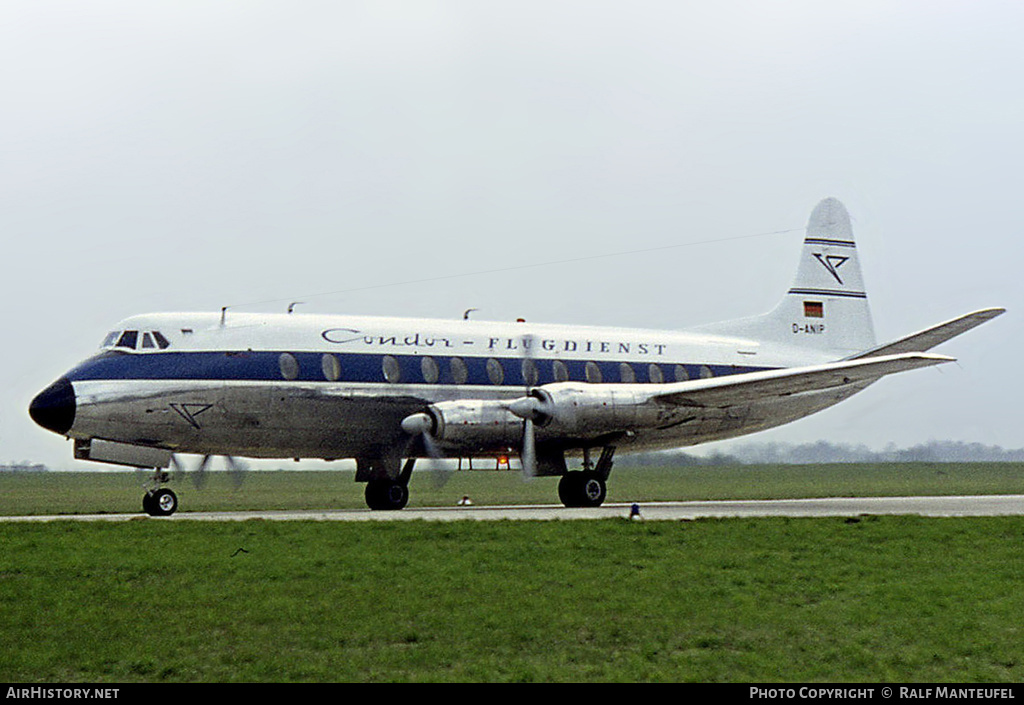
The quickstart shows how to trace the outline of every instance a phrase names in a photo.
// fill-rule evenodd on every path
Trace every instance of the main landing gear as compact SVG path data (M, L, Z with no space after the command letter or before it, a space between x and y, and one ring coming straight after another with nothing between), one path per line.
M598 507L603 503L607 495L606 483L612 467L612 460L615 450L615 446L605 446L595 467L590 462L589 449L584 449L584 471L568 472L561 477L558 487L558 495L564 506L571 508L590 507Z
M366 482L365 497L366 504L372 510L401 510L407 505L409 498L408 484L417 458L408 458L399 471L398 459L393 458L357 458L356 482Z
M563 505L570 508L587 507L598 507L604 502L607 493L605 480L599 477L596 473L589 471L570 472L562 476L558 485L558 496Z
M365 493L366 505L373 510L399 510L405 507L409 498L408 486L400 481L387 479L375 479L367 482Z
M367 506L372 510L401 510L407 505L409 498L409 481L416 458L409 458L399 472L396 464L389 465L382 459L358 459L356 481L366 483L365 498ZM558 496L563 505L570 508L589 508L601 506L607 497L607 480L611 470L615 447L607 446L602 449L600 457L596 464L590 463L589 449L584 449L583 471L565 472L564 459L561 463L561 477L558 484Z

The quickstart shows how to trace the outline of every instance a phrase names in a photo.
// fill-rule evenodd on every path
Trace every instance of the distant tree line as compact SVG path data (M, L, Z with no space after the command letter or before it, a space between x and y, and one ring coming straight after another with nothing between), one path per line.
M615 463L616 467L631 467L665 465L749 465L845 463L891 463L928 462L943 463L966 462L1024 462L1024 448L1009 450L996 446L956 441L934 441L905 448L897 448L892 442L882 450L872 450L864 445L837 444L824 441L803 444L771 443L747 443L730 448L728 452L717 450L707 454L677 450L643 453L622 453L616 456ZM45 472L49 469L44 465L24 461L0 465L0 472Z
M907 448L897 448L892 442L882 450L873 450L864 445L849 445L819 441L805 444L767 443L738 445L727 452L717 451L707 454L675 450L649 453L624 454L616 458L616 465L621 467L670 464L681 465L793 464L927 462L1024 462L1024 449L1007 450L997 446L955 441L932 441Z
M27 461L24 461L19 463L12 463L0 465L0 472L45 472L49 469L44 465L31 463Z

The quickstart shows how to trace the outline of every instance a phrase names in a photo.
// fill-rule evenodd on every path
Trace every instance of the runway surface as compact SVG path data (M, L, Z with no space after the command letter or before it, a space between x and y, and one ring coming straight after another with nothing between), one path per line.
M1024 516L1024 495L995 495L987 496L835 498L759 501L653 502L637 504L640 519L677 521L704 518L750 517L853 517L865 515L912 515L936 517L995 516ZM0 517L0 521L12 522L69 521L127 521L131 520L188 521L299 520L335 521L401 521L416 520L439 521L468 520L565 520L629 518L633 504L625 503L610 503L594 509L570 509L557 505L513 506L478 506L443 508L407 508L401 511L339 510L200 512L181 511L170 517L151 518L141 513L123 514L54 515Z

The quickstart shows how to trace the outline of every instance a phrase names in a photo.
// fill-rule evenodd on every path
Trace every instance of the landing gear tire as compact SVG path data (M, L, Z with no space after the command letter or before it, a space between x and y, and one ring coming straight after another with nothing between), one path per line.
M147 492L143 498L143 508L145 512L151 516L168 516L174 513L178 507L178 500L175 494L172 490L166 488L162 488L151 492Z
M605 501L607 491L605 481L599 476L591 472L571 472L562 476L558 488L559 497L565 507L598 507Z
M406 484L390 480L372 480L367 483L365 494L366 503L371 510L399 510L405 507L409 498L409 492Z

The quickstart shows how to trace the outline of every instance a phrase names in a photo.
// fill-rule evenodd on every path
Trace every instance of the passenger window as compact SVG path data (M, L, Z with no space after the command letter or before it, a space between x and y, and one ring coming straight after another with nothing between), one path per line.
M523 382L528 386L534 386L538 384L539 374L533 359L524 359L521 366L521 370Z
M486 369L489 380L493 385L501 385L504 380L504 371L499 361L493 358L489 358L486 363Z
M713 378L714 374L710 368L706 365L700 367L700 377L703 379Z
M664 382L664 377L661 368L657 364L651 363L648 367L648 371L649 381L652 383L659 384Z
M620 380L624 383L636 383L636 376L632 367L629 363L623 362L619 365Z
M556 382L564 382L569 380L569 373L566 364L560 360L555 360L552 365L553 377Z
M401 375L401 370L397 359L388 355L383 357L382 362L382 369L386 381L390 383L396 383L400 381Z
M439 368L435 360L431 357L425 357L421 359L421 371L424 381L430 384L433 384L438 382L440 374Z
M332 354L323 354L321 361L322 372L325 378L329 381L337 381L341 375L341 366L336 356Z
M298 378L300 370L298 361L294 355L286 352L279 355L279 366L282 377L287 380L294 380Z
M594 361L587 361L585 368L586 381L590 383L602 383L602 375L599 366Z
M689 375L685 367L679 363L674 366L674 377L676 382L683 382L689 380Z
M455 357L450 360L450 370L454 383L458 385L462 385L466 383L468 379L468 369L465 363L461 358Z

